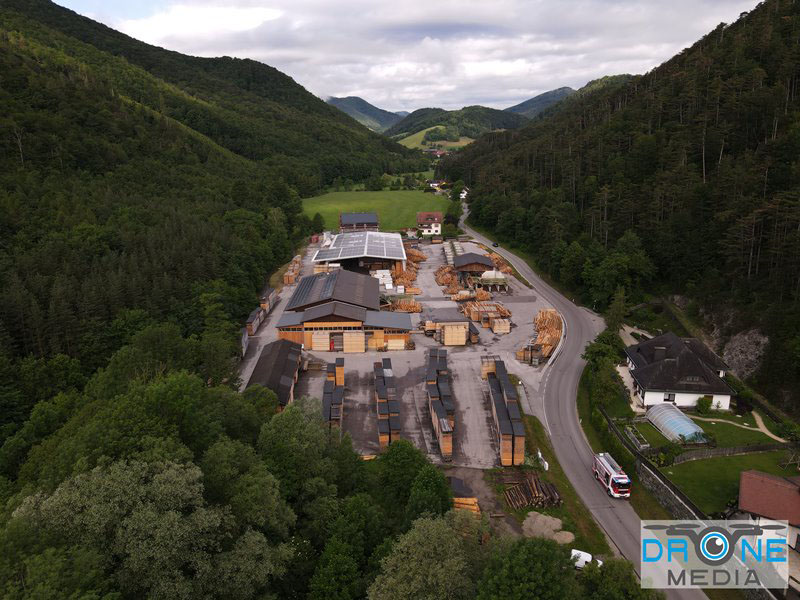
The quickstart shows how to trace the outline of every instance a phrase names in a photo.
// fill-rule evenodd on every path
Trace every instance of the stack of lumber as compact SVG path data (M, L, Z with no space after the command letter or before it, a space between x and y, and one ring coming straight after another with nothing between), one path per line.
M437 285L442 286L450 286L453 282L457 283L458 279L454 269L449 265L442 265L436 270L434 275Z
M481 301L487 301L492 299L491 293L487 291L482 289L478 289L475 293L476 300Z
M494 372L488 372L487 376L489 387L490 404L500 451L500 461L502 466L520 465L524 463L525 455L525 430L522 420L522 412L519 406L519 398L516 387L511 382L504 363L500 360L495 360Z
M406 254L408 261L417 263L422 262L427 260L427 255L421 251L411 248L406 248Z
M451 295L451 300L458 302L474 299L476 298L476 294L474 290L459 290L458 292Z
M493 252L489 254L489 257L495 265L496 269L500 271L505 274L509 274L513 273L512 267L507 263L503 257L496 253Z
M302 258L300 255L296 255L289 264L289 267L284 275L283 282L285 285L289 285L294 284L299 276L302 266Z
M392 278L396 286L410 286L417 278L417 267L416 263L408 261L405 270L400 262L396 262L394 266L391 270Z
M453 500L453 508L457 510L466 510L480 517L481 512L479 507L477 498L471 497L466 497L462 498L454 497Z
M507 504L515 510L519 510L529 506L540 507L560 506L563 501L555 486L548 482L544 481L534 472L529 471L524 473L508 474L511 476L503 476L502 481L508 486L504 493Z
M393 301L390 306L390 310L395 312L418 313L422 312L422 305L414 300L404 299Z
M382 451L392 442L397 440L401 429L400 404L397 394L396 380L393 373L391 359L386 358L374 363L373 367L376 409L378 421L379 444Z
M489 326L488 319L492 317L505 318L510 318L512 313L501 303L497 302L492 303L476 301L470 301L461 305L460 309L470 320L483 323L487 327Z
M541 309L534 320L537 336L533 346L540 346L541 357L545 358L549 357L558 344L562 334L562 322L558 312L554 309Z
M444 460L448 461L452 459L452 439L454 424L455 409L453 400L449 369L447 363L447 349L430 349L428 357L428 364L426 378L426 388L430 414L433 428L436 435L441 455Z
M500 334L506 334L510 333L510 323L511 323L508 319L500 318L491 318L489 322L491 328L493 333Z
M323 421L328 424L330 430L333 426L340 427L343 416L344 408L344 394L345 390L344 385L337 384L336 377L336 364L330 363L328 367L328 373L334 372L334 379L328 378L324 383L322 403L322 411Z
M411 295L419 295L423 294L421 288L415 287L411 286L413 287L406 287L405 289L405 293Z
M495 355L485 355L481 357L481 377L483 380L487 380L489 373L496 373L496 363L500 360L499 356Z

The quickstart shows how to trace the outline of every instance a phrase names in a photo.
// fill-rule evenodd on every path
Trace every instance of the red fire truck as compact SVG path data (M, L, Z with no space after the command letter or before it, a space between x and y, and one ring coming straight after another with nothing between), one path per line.
M631 491L631 482L629 478L622 469L616 462L610 454L606 453L594 454L593 467L594 477L602 484L609 496L616 498L629 498Z

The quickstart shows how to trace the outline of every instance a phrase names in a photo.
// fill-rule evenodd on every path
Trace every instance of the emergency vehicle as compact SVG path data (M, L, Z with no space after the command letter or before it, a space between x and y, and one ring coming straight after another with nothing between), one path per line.
M631 489L631 482L629 478L622 469L616 462L610 454L606 453L594 454L593 467L592 466L594 476L604 487L608 495L615 498L626 498L630 497Z

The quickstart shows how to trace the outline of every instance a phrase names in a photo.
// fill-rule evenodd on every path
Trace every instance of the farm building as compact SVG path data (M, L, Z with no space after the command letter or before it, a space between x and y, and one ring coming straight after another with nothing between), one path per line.
M649 409L646 414L647 419L668 439L675 442L703 442L705 438L703 430L690 418L682 412L676 406L671 403L661 403Z
M262 348L257 362L247 386L261 385L275 392L277 396L280 411L294 400L294 387L297 380L302 354L302 348L299 344L286 340L279 340L266 345Z
M390 269L398 265L405 268L407 256L400 234L371 231L362 231L354 233L341 233L326 240L315 254L312 260L315 265L334 263L340 265L344 269L366 273L370 271L382 269Z
M728 369L727 365L696 338L681 338L671 332L662 335L626 348L627 364L634 383L634 391L642 406L646 407L668 402L682 408L695 407L699 398L706 396L712 397L712 408L728 410L733 392L723 379Z
M442 234L442 229L443 217L442 213L437 211L438 212L417 212L417 227L420 229L423 236L438 235Z
M379 311L379 285L377 280L368 276L341 270L328 273L323 273L302 278L277 324L279 338L298 343L314 351L363 352L367 350L405 350L410 338L411 319L408 313Z
M766 525L773 521L788 521L787 543L789 547L789 585L795 595L800 589L800 476L788 477L778 476L755 470L747 470L740 473L738 508L740 512L745 513L755 525ZM752 548L757 546L754 539L747 539ZM796 597L794 594L785 597Z
M379 227L379 221L376 213L367 212L363 213L340 213L339 218L339 229L341 233L351 232L378 231Z

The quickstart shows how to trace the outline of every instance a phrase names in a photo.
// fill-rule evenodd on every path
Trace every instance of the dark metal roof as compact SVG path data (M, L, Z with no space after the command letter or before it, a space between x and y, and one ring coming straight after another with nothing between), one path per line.
M343 225L356 225L361 224L378 225L378 218L376 213L368 212L363 212L359 213L340 213L340 223Z
M298 370L301 353L301 345L287 340L278 340L263 347L247 387L258 384L273 390L276 394L281 407L287 405L294 382L294 378Z
M489 257L475 253L470 252L456 256L454 258L453 264L456 269L471 264L480 264L485 265L492 269L494 268L494 264Z
M369 276L356 273L342 269L336 271L303 277L299 283L288 303L285 310L290 311L298 311L303 310L313 305L329 301L338 301L373 310L379 310L379 283L377 279Z
M389 419L378 419L378 429L379 433L388 434L390 431Z
M271 287L267 285L267 286L263 288L261 292L260 297L262 299L268 298L269 296L275 292L275 290Z
M253 310L248 317L246 323L250 323L256 320L261 315L259 314L263 312L263 309L259 307Z
M717 368L708 364L706 356L702 356L695 351L702 343L695 339L690 345L673 333L669 332L660 336L626 348L625 352L635 367L630 372L635 381L645 390L672 392L682 392L704 394L733 394L732 390L717 374ZM706 347L704 353L711 353Z
M335 301L311 307L305 310L302 317L303 323L325 317L336 316L364 323L367 311L361 307Z
M364 322L364 326L393 329L410 330L412 329L411 315L407 313L392 312L384 311L367 311Z
M278 328L301 325L303 321L303 312L284 312L279 319L276 325L277 329Z

